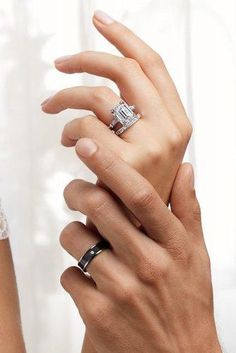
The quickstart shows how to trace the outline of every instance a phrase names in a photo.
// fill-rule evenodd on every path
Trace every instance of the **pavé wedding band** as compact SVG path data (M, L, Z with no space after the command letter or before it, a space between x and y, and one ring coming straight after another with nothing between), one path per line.
M120 135L129 128L141 118L141 114L135 114L134 109L135 111L135 106L133 105L130 106L123 100L111 110L112 116L114 117L112 121L109 126L109 127L115 134L119 136Z
M83 273L88 277L90 277L90 275L86 270L87 267L94 258L96 256L102 252L103 250L111 248L109 242L104 239L102 240L88 249L83 256L79 259L78 264L78 266Z

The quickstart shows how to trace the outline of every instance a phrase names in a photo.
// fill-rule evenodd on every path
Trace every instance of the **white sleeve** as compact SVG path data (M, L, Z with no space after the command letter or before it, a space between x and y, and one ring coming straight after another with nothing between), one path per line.
M2 208L1 203L1 199L0 201L0 240L8 238L9 234L9 230L7 222L6 217Z

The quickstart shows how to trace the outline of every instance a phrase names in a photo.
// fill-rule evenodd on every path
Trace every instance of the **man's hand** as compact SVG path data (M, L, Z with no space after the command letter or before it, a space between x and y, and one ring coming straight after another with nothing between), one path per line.
M65 188L65 198L69 208L82 212L90 218L96 227L96 233L79 222L75 222L67 226L62 233L61 242L64 248L78 260L88 248L98 242L103 236L111 243L111 249L105 250L93 259L87 268L94 281L88 280L77 267L66 270L62 276L62 283L75 302L86 325L89 338L98 353L128 353L132 352L159 353L200 353L217 353L221 351L216 332L213 310L213 300L209 259L205 245L202 231L199 205L195 195L192 167L188 164L183 165L178 172L171 194L171 212L163 202L151 184L115 154L102 146L99 142L88 139L80 139L75 149L82 160L112 192L84 181L75 180ZM142 225L142 229L137 229L126 216L117 199L118 197Z

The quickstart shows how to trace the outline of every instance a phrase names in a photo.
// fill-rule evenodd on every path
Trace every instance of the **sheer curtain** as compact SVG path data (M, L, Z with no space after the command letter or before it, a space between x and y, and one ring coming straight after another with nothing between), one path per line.
M62 353L80 352L84 328L70 299L60 287L59 278L62 271L74 261L59 248L58 239L60 231L67 222L80 216L68 212L63 201L62 192L65 185L76 176L93 178L77 159L72 151L60 146L60 133L65 122L79 115L76 111L67 111L55 117L48 117L41 113L40 101L60 88L81 84L110 84L106 80L85 75L66 76L55 71L52 64L54 57L88 49L116 52L93 28L90 21L94 9L101 8L129 26L161 53L176 83L193 123L194 135L186 157L195 165L197 190L202 205L205 234L212 261L217 321L221 339L225 351L232 352L236 350L236 186L236 71L235 67L236 45L236 2L232 0L129 0L122 1L93 0L1 0L0 5L0 115L0 192L9 220L21 302L24 331L29 353L53 352Z

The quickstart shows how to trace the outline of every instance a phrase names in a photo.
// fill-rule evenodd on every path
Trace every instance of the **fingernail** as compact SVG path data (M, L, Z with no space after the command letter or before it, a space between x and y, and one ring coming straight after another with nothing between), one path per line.
M49 97L42 102L41 105L42 106L49 102L53 96L51 96Z
M115 20L110 16L104 12L100 10L96 10L94 13L94 17L100 22L105 25L109 25L115 22Z
M65 55L67 56L63 56L58 58L54 61L56 65L57 64L60 64L65 62L71 59L72 55Z
M82 138L77 142L76 147L76 149L79 156L86 158L90 157L97 151L98 147L93 140L92 140L88 138Z

